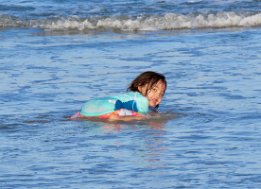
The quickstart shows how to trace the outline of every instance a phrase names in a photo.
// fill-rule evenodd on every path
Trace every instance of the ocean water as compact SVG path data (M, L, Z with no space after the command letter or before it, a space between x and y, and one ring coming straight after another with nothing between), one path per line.
M97 188L101 189L116 188L247 188L260 188L261 180L261 46L261 0L226 0L176 0L129 0L91 1L77 0L49 0L45 1L31 0L0 0L0 170L0 188L6 189L35 188ZM168 87L157 118L146 121L141 121L112 123L84 121L69 121L65 118L79 110L84 101L94 97L101 97L126 91L128 84L140 73L148 70L159 71L167 77Z

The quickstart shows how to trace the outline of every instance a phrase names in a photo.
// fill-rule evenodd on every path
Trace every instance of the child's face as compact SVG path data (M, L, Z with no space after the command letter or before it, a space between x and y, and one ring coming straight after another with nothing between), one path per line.
M152 88L148 90L147 95L146 93L148 85L148 84L139 87L139 91L145 96L146 96L149 102L149 106L152 107L154 107L160 104L164 95L166 87L164 83L161 80L155 84Z

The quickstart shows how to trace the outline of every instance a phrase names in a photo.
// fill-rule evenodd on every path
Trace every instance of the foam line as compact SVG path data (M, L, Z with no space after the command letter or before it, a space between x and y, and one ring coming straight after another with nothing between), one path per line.
M109 30L132 31L144 31L171 30L186 29L209 28L219 28L242 27L252 27L261 26L261 13L246 13L224 12L219 13L197 14L185 15L172 13L168 13L164 15L160 16L143 16L132 18L121 17L93 18L84 18L74 17L62 18L64 17L56 18L51 18L39 20L32 20L22 21L17 18L8 16L0 16L0 27L4 28L9 27L24 27L41 28L45 30L49 30L53 31L57 30L62 31L74 30L78 31L91 30Z

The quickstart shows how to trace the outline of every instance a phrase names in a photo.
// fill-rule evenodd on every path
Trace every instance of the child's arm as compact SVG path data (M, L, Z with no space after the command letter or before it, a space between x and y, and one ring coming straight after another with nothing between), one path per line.
M97 120L101 119L111 121L128 121L139 120L143 120L147 118L145 115L138 113L134 111L124 109L120 109L113 112L96 117L90 117L81 115L80 112L78 112L74 115L68 118L71 120Z
M107 116L108 121L129 121L138 120L142 120L146 119L146 116L142 114L132 111L124 109L120 109L120 110L115 111L111 113L108 115Z
M141 120L145 120L146 118L146 117L142 115L143 116L121 116L115 115L111 115L108 117L108 121L128 121Z

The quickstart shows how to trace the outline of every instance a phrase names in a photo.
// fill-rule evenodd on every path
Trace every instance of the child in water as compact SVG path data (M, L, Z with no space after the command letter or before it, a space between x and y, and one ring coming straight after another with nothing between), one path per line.
M75 115L71 116L71 119L91 119L93 118L106 119L110 121L117 120L127 121L132 120L138 120L145 119L147 114L149 113L149 109L156 111L165 93L167 87L167 83L164 75L151 71L146 72L142 73L133 80L128 88L127 93L121 94L120 95L98 98L85 102L80 112L76 113Z

